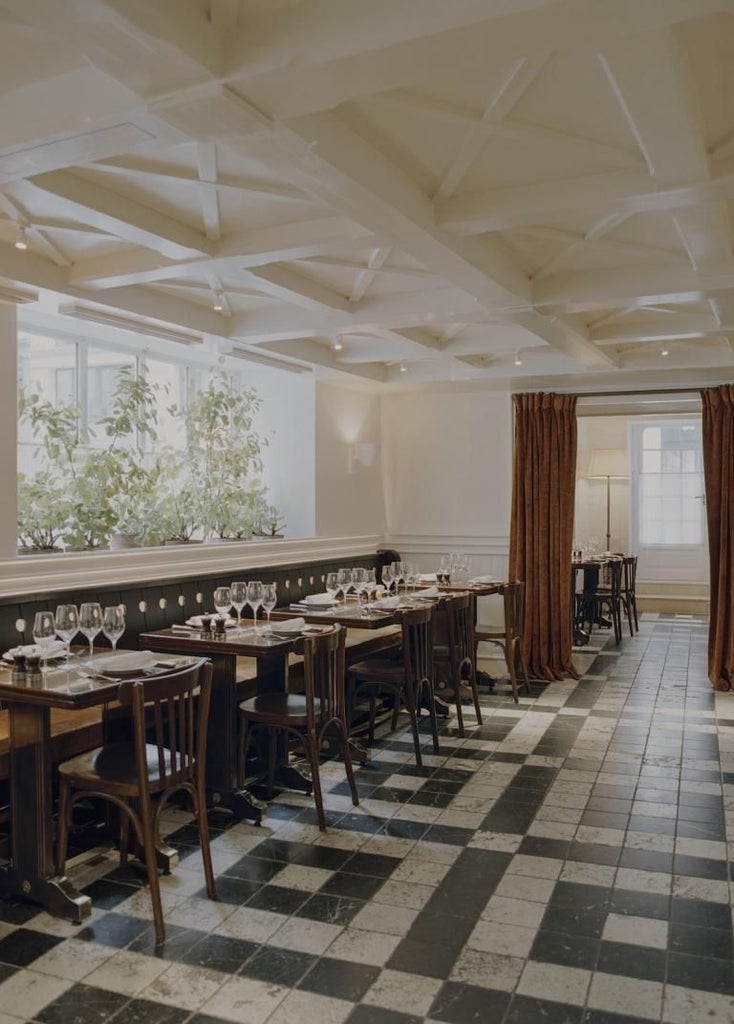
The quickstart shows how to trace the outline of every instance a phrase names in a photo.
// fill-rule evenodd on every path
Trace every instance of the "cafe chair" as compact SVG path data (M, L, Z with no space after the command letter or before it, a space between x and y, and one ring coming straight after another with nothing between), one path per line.
M475 630L476 647L481 642L488 642L499 646L503 652L511 684L514 703L519 703L517 676L518 662L520 667L523 685L528 694L532 693L526 663L522 648L522 638L523 634L525 583L521 581L503 583L500 592L503 598L504 614L504 628L500 630Z
M396 659L383 656L374 656L351 665L347 673L347 698L348 722L352 722L356 697L366 690L370 695L369 744L373 745L377 696L391 696L394 701L393 727L400 707L404 703L410 718L415 753L416 765L423 766L418 728L418 707L428 706L434 751L440 753L433 685L434 659L433 637L434 611L433 605L419 608L396 609L395 617L401 628L401 657Z
M623 573L621 589L621 601L627 618L631 637L635 632L639 632L638 614L636 600L636 580L638 556L623 556Z
M622 578L624 562L623 557L614 557L600 564L598 576L584 573L584 585L582 593L576 595L577 623L583 626L587 621L590 635L594 625L600 623L607 613L614 630L615 642L618 646L622 639L622 621L621 617L622 601Z
M279 730L294 738L305 754L311 770L311 781L320 831L326 831L320 776L320 754L326 733L331 727L337 732L353 803L358 806L358 796L349 747L349 733L345 712L344 692L345 650L345 629L337 624L330 633L298 638L294 649L303 659L304 692L298 694L281 691L260 694L240 703L240 740L238 774L240 787L244 784L245 768L248 741L255 727L274 731ZM269 748L267 790L269 799L273 795L276 744L271 734Z
M212 662L201 660L190 667L166 675L123 681L117 691L116 700L131 720L131 739L116 740L60 764L58 770L60 780L56 871L59 876L64 875L70 814L74 805L81 800L99 798L110 802L120 810L120 861L124 864L128 856L129 828L131 823L143 853L147 870L157 942L164 942L165 934L156 856L161 814L173 794L184 790L190 796L198 823L207 894L211 900L217 898L211 857L205 799L205 756L212 678Z
M471 696L479 726L483 724L476 678L476 646L474 632L474 604L473 595L469 593L456 593L439 600L437 612L437 630L444 634L434 646L434 692L437 701L447 704L451 701L455 706L459 736L465 737L462 704L463 695Z

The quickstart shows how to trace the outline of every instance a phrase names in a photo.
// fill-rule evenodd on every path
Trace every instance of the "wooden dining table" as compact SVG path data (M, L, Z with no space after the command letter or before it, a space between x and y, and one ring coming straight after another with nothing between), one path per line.
M50 747L51 736L50 719L53 708L76 712L97 707L109 709L115 705L120 678L90 675L94 668L75 658L68 667L52 668L42 676L14 680L9 667L0 671L0 699L9 711L9 774L11 817L9 864L0 869L0 891L5 895L24 897L37 902L53 913L79 922L91 912L91 898L78 892L67 877L56 876L53 852L53 786Z

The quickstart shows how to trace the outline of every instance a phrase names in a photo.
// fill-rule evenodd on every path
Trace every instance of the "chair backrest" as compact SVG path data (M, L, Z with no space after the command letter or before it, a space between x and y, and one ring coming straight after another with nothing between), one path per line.
M501 591L503 597L505 633L508 638L522 637L524 625L524 603L525 585L524 581L514 581L503 584Z
M296 653L303 655L304 693L306 699L308 727L314 727L317 721L323 723L340 716L344 706L345 650L346 628L336 624L332 631L316 635L299 638L295 646Z
M622 587L622 579L625 568L625 560L623 556L620 558L611 558L602 565L606 588L607 588L613 601L617 599L620 595Z
M473 594L467 592L459 592L443 597L439 603L439 607L445 615L445 620L450 662L460 670L467 664L473 667L475 647L474 630Z
M193 780L197 764L203 772L205 762L207 730L212 681L212 662L200 658L193 665L171 673L123 682L118 689L117 697L120 704L131 708L134 732L137 778L147 785L149 776L147 746L150 742L157 748L158 777L154 788L164 789Z
M406 676L416 684L427 679L433 681L433 639L434 607L432 604L425 607L398 609L395 616L401 626L403 657Z

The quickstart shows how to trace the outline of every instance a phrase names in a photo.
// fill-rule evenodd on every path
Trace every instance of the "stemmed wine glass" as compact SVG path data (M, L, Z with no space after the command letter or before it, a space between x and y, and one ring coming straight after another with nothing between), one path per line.
M338 588L342 590L343 596L343 602L346 603L347 597L347 593L352 584L352 570L347 568L340 568L337 574Z
M267 624L264 631L265 635L270 635L272 631L270 623L270 617L272 609L277 605L277 584L273 582L262 585L262 605L267 617Z
M90 603L82 603L80 607L79 622L80 630L88 640L89 644L89 655L91 661L94 650L94 640L101 631L103 622L103 612L100 604L95 602Z
M40 649L41 653L41 670L44 674L47 670L47 663L49 647L56 637L56 625L53 613L46 611L40 611L35 614L32 632L33 639Z
M215 609L220 617L226 620L233 604L231 589L228 587L216 587L213 593L213 602Z
M254 629L257 633L257 614L258 608L262 605L263 597L263 585L261 581L252 581L247 584L246 596L247 604L251 607L253 612Z
M73 638L79 631L79 613L75 604L63 604L57 606L55 614L56 630L56 634L64 643L66 648L65 655L65 659L67 668L70 660L70 645Z
M373 613L370 603L370 600L374 598L377 587L376 572L374 568L366 570L366 580L365 587L367 600L366 605L366 614L371 617Z
M232 582L230 590L231 605L234 607L237 614L237 626L241 628L242 622L242 610L247 602L247 584L244 582Z
M333 602L340 588L337 578L338 574L332 571L326 574L325 583L325 588Z
M394 570L393 563L383 565L381 575L382 581L387 590L389 595L394 577Z
M360 567L352 569L352 582L361 610L362 615L368 614L364 608L362 598L366 591L367 579L366 569Z
M103 612L102 629L103 634L111 643L113 652L116 651L116 646L119 639L125 631L125 618L124 607L120 605L111 606L105 607Z

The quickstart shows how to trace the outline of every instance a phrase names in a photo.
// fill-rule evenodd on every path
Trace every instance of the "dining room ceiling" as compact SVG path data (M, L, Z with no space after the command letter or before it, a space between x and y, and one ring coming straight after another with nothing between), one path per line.
M223 349L259 350L364 383L486 382L488 386L611 387L705 383L734 377L734 261L731 254L734 189L734 0L41 0L0 0L0 302L31 289L57 297L65 315L109 315L217 341Z

